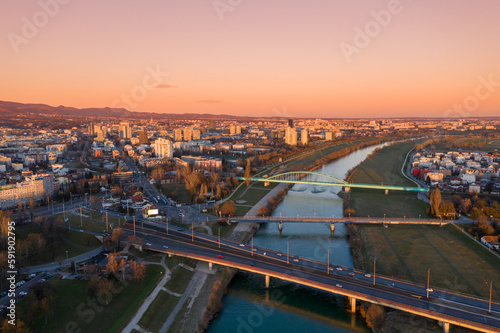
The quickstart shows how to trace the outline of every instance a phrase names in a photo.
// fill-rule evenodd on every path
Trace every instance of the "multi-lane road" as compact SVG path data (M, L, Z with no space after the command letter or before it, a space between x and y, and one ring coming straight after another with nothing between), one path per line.
M374 274L318 262L297 256L242 244L223 239L220 240L216 237L173 226L169 227L168 236L165 225L156 227L148 226L144 232L136 230L136 235L143 239L142 246L147 249L161 252L165 252L232 267L297 283L362 300L371 302L454 324L486 332L500 332L500 302L491 302L491 313L489 313L489 300L435 288L427 294L426 286L388 277L376 275L374 280Z

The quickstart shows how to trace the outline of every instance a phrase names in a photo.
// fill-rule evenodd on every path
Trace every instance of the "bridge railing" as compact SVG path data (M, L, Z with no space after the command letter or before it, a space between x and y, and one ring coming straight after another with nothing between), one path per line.
M344 222L348 221L357 222L378 222L382 223L386 222L419 223L448 223L448 220L433 219L421 218L393 218L371 217L310 217L300 216L294 217L286 216L282 217L266 216L242 216L244 217L232 218L232 220L254 220L280 222L294 221L298 221L325 222Z

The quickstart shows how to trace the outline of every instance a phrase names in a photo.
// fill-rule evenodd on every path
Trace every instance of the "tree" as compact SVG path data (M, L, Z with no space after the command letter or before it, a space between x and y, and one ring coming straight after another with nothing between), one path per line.
M460 199L459 209L461 212L465 214L469 214L470 210L472 206L471 200L469 198L465 198L461 200Z
M134 278L136 281L140 281L144 279L146 275L146 267L144 263L143 262L139 263L135 261L131 261L130 263L130 267L133 273L134 277Z
M379 328L382 324L385 318L385 312L383 308L379 305L373 304L371 304L366 312L366 322L368 327L375 328Z
M236 210L235 204L234 201L230 200L229 200L225 202L224 203L221 208L221 212L223 215L232 216L235 214Z
M120 227L118 227L114 229L112 233L112 242L116 250L120 248L120 241L123 236L123 229Z
M8 323L9 319L7 317L2 324L0 331L4 333L30 333L31 331L22 320L18 319L16 321L16 325L12 325Z
M165 175L166 172L164 167L161 165L156 165L153 169L151 173L151 177L156 180L162 179Z
M245 171L244 177L245 177L246 186L248 187L250 185L251 167L251 163L250 159L247 159L247 161Z
M120 264L116 254L112 253L111 252L108 256L108 263L106 264L106 268L107 272L111 274L112 272L113 274L116 272L120 269Z
M73 260L71 261L70 270L71 272L75 272L76 270L75 263Z
M32 222L33 220L35 206L35 203L33 199L34 198L30 198L28 204L28 205L30 212L30 216Z
M438 216L440 215L440 211L439 210L441 202L441 194L439 188L436 187L431 193L430 197L430 201L431 215Z
M269 211L267 207L265 206L260 206L257 213L258 216L267 216L269 215Z
M445 200L440 203L439 210L440 214L446 217L451 216L455 216L456 212L455 211L454 205L451 201Z
M23 216L23 204L21 200L19 199L17 204L19 217L18 216L19 220L19 224L22 224Z

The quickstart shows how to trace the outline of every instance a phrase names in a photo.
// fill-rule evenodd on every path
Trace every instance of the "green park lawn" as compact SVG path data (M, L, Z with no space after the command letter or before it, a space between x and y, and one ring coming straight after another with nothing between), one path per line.
M383 190L376 190L356 188L351 188L350 197L350 207L355 210L355 215L360 216L383 217L385 213L387 217L427 217L427 204L417 199L416 192L391 191L386 195ZM353 183L364 184L381 184L416 187L417 185L403 176L401 173L401 168L407 154L414 146L415 142L407 142L399 143L383 148L374 155L362 163L355 171L349 181Z
M53 309L53 316L50 317L46 326L44 319L41 315L35 318L29 327L36 328L32 331L41 333L50 332L61 332L65 331L65 326L69 323L73 323L84 332L120 332L125 326L135 313L143 301L153 290L164 273L162 267L158 265L148 265L147 268L146 278L142 281L138 282L129 281L123 290L115 294L108 305L102 305L98 302L99 307L97 311L90 311L89 301L92 301L86 294L86 290L88 281L80 280L64 280L54 279L49 281L55 289L57 297ZM23 307L23 302L19 303L20 313L30 310ZM82 315L84 312L94 314L93 319L90 315ZM77 309L81 309L80 313Z

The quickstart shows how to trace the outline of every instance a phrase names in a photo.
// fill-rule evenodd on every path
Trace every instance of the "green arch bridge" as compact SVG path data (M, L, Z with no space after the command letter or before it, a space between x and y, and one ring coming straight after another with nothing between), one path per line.
M269 177L253 177L247 178L251 181L269 183L285 183L302 184L326 186L339 186L344 187L346 192L350 190L350 188L364 188L385 190L386 194L390 190L402 191L427 192L427 188L419 187L401 186L387 185L383 184L379 185L375 184L362 184L350 183L332 176L315 172L305 171L297 171L293 172L280 173ZM238 177L238 180L246 181L247 177Z

